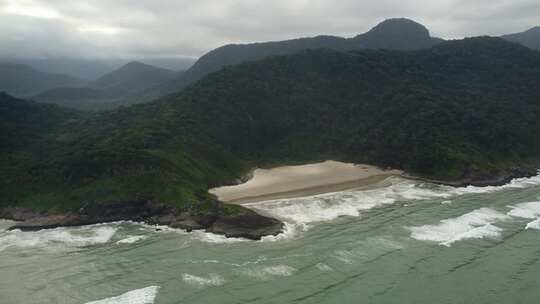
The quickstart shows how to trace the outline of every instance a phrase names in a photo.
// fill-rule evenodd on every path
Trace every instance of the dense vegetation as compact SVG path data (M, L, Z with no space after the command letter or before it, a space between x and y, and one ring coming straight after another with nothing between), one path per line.
M172 93L184 88L212 72L216 72L226 66L262 59L269 56L293 54L302 50L324 48L342 51L348 51L362 49L413 50L425 49L441 43L443 39L432 37L426 27L412 20L402 18L386 19L374 27L368 32L349 38L322 35L310 38L303 38L281 41L245 44L234 44L226 45L210 51L204 55L190 68L184 74L178 75L172 80L158 85L147 90L142 94L132 97L124 103L143 102L153 100L168 93ZM540 28L536 27L524 32L501 36L505 40L516 42L533 49L540 49Z
M2 152L1 205L12 204L62 208L79 206L83 202L125 200L144 197L185 207L206 208L211 199L206 191L209 187L233 182L252 166L320 160L328 158L402 168L413 174L442 179L457 179L471 172L495 172L540 156L540 52L495 38L474 38L443 43L430 49L414 51L362 50L348 53L322 49L304 51L293 55L277 56L225 68L204 78L182 91L152 103L123 108L111 112L82 116L78 113L3 97L2 130L8 130ZM33 119L21 118L19 106L25 109Z
M189 69L182 75L169 82L166 82L148 90L144 94L134 97L140 101L149 101L169 93L175 92L195 82L210 73L215 72L226 66L262 59L270 56L292 54L303 50L324 48L342 51L347 51L359 49L378 49L415 50L430 47L443 41L441 39L431 37L427 28L417 22L403 18L385 20L369 31L351 38L345 38L333 36L320 36L309 38L303 38L281 41L246 44L231 44L220 47L205 54Z

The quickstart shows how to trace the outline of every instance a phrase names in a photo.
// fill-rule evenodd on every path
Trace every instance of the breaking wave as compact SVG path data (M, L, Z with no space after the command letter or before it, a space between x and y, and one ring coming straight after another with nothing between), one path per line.
M117 228L103 225L93 225L74 228L72 227L50 229L31 232L24 232L19 230L5 231L0 234L0 252L10 247L25 248L41 248L78 247L82 247L97 244L101 244L109 242L117 230Z
M186 273L185 272L182 276L182 280L188 284L198 287L215 286L219 286L224 285L225 281L223 277L217 274L209 274L209 277L202 277Z
M540 202L527 202L509 206L508 207L512 209L511 211L507 213L509 215L515 217L530 219L532 219L540 217Z
M136 236L131 236L124 239L122 239L116 242L116 244L132 244L145 239L148 237L144 235L138 235Z
M492 224L509 219L509 216L489 208L481 208L455 218L441 220L439 224L433 225L426 225L409 228L411 232L411 237L418 240L436 242L441 245L446 246L450 246L455 242L468 239L478 239L488 237L495 238L500 236L502 229Z
M343 216L360 216L362 212L375 208L400 202L417 201L431 199L440 199L442 204L451 204L454 197L470 194L479 194L488 193L510 189L518 189L540 185L540 175L529 178L523 178L515 179L503 186L476 187L472 186L458 188L402 179L397 177L392 177L384 181L381 185L391 184L390 185L368 190L353 190L299 198L284 199L246 204L245 206L254 210L278 218L287 224L285 233L276 237L265 238L266 241L279 240L296 237L300 232L308 229L312 223L330 221ZM498 227L484 226L486 227L475 227L470 236L479 235L498 235Z
M506 214L515 217L529 219L535 219L526 225L525 229L540 229L540 202L528 202L509 206L512 210Z
M525 229L540 229L540 219L537 219L527 224Z
M157 295L160 286L150 286L145 288L134 290L127 292L118 296L108 298L96 301L88 302L85 304L153 304Z
M268 280L275 277L284 277L293 275L297 270L296 268L286 265L274 265L276 266L256 267L241 270L240 273L247 276L257 279L262 280Z

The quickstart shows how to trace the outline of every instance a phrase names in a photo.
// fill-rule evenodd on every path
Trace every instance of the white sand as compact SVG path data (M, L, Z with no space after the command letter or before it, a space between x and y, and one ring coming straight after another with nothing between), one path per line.
M243 203L284 198L298 197L345 190L372 185L388 177L402 174L400 170L384 170L370 165L358 165L332 161L326 161L321 163L296 166L286 166L269 169L256 169L253 173L253 178L243 184L210 189L209 192L217 196L221 201L231 203Z

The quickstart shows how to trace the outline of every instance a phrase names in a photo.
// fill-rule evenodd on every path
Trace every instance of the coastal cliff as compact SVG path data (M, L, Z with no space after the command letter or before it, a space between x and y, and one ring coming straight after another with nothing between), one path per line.
M260 215L248 209L235 206L235 212L228 214L216 204L217 209L213 212L209 212L205 214L186 211L183 212L171 206L143 200L138 201L107 203L88 204L73 212L47 212L39 213L27 208L4 208L0 210L0 218L21 221L10 228L25 231L31 231L61 227L77 226L122 221L129 221L140 222L152 225L164 225L174 228L184 229L189 232L195 230L202 230L231 237L237 237L258 240L265 236L276 235L282 232L284 225L280 221Z

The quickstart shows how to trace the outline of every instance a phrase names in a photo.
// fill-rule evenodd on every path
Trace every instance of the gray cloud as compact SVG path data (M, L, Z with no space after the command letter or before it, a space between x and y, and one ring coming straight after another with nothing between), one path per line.
M156 0L93 0L85 1L63 0L0 0L0 57L37 57L60 56L95 58L165 57L176 56L197 57L209 50L224 44L276 40L323 34L350 36L367 31L378 22L390 17L408 17L426 25L434 36L450 38L488 34L495 35L521 31L540 24L540 3L536 0L441 0L435 1L415 0L401 1L383 0L372 1L344 0L181 0L176 1Z

